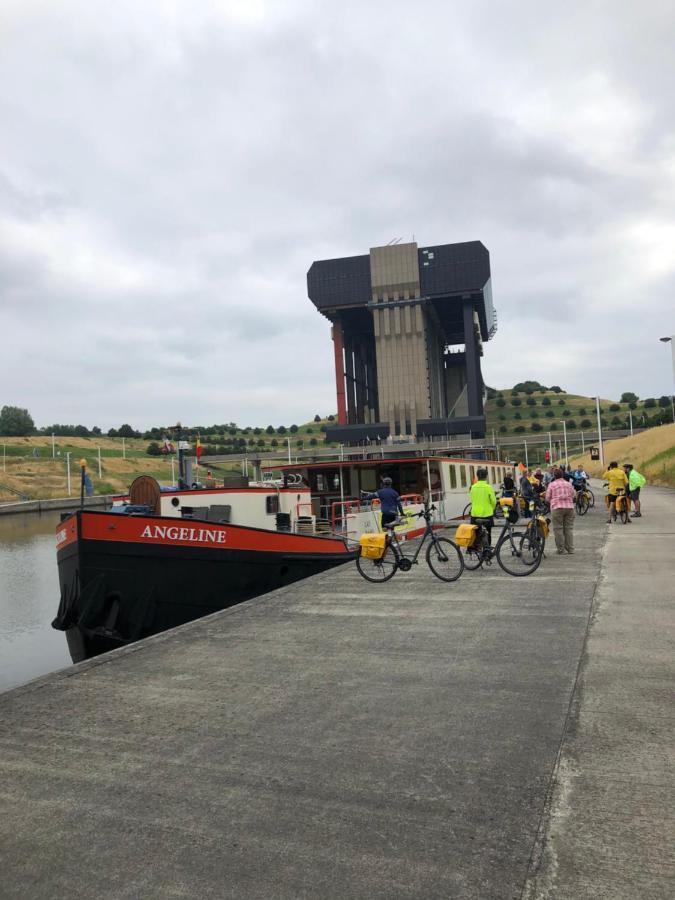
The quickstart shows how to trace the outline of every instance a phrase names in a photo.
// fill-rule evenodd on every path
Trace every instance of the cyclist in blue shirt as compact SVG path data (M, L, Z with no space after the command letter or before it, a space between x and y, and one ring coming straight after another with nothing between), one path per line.
M572 484L576 491L580 490L585 487L588 476L581 464L578 464L576 469L571 471L571 475L570 475Z
M383 526L396 520L399 514L403 517L404 513L399 494L392 486L392 480L389 476L382 479L382 486L377 492L362 492L364 500L379 499L381 505L382 523Z

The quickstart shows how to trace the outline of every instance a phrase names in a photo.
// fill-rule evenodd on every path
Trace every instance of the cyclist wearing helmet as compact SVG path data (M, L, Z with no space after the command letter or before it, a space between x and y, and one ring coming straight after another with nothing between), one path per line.
M470 492L471 508L470 515L472 524L482 525L486 528L488 537L488 545L491 541L491 530L494 523L493 516L497 501L493 488L487 481L488 472L486 468L478 468L476 474L477 480L471 487Z
M398 515L404 515L399 493L392 486L392 480L389 476L382 478L382 486L377 492L362 492L364 499L379 499L381 505L382 523L383 526L391 522L395 521Z

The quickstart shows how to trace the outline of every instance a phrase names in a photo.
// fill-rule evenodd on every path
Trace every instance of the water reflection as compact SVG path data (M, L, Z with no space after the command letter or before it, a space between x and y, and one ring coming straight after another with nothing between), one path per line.
M53 513L0 516L0 692L46 673L69 665L71 661L63 633L54 631L50 624L56 612L59 596L54 534L60 517L58 512Z

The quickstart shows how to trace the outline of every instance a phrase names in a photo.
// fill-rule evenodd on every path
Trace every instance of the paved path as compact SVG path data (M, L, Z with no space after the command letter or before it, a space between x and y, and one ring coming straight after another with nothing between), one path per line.
M554 900L643 900L675 898L675 707L673 697L675 662L675 527L673 517L674 491L650 487L644 492L644 516L629 526L611 525L603 556L602 576L596 596L594 618L555 777L548 816L544 820L526 896Z
M366 584L350 565L0 696L0 897L7 898L398 898L518 898L528 891L542 897L582 897L571 874L594 896L621 896L591 891L600 867L592 849L594 809L607 804L596 783L580 783L599 750L582 741L582 723L595 735L598 723L617 718L611 740L617 780L629 746L639 760L657 743L662 753L638 768L638 781L622 781L623 817L639 813L651 770L662 778L669 749L663 743L668 712L663 679L644 676L638 696L633 678L623 694L602 671L593 683L594 641L630 652L637 629L616 623L603 598L585 655L606 532L600 508L579 521L575 557L551 555L533 577L516 580L496 569L466 574L457 585L443 585L423 567L381 586ZM626 589L623 610L653 604L654 635L636 655L662 660L663 618L652 580L640 580L639 592ZM663 828L668 810L652 790L643 828ZM625 877L638 878L625 828L610 853L626 860ZM652 872L649 897L666 897L664 862ZM573 773L567 757L584 749L590 765ZM624 636L601 637L603 614ZM646 517L625 531L646 532L657 520ZM586 823L589 840L575 845L579 823ZM619 532L610 538L609 551L627 537ZM609 710L601 691L610 691L614 702Z

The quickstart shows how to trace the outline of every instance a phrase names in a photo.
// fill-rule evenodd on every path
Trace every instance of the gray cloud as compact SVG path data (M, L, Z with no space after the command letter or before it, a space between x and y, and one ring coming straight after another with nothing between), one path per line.
M529 377L611 397L629 388L646 397L671 390L669 359L656 339L673 328L675 172L675 60L669 46L675 18L671 3L595 2L545 8L531 0L509 5L381 2L358 4L242 2L111 4L70 0L52 6L26 0L3 8L0 74L0 313L2 402L29 407L39 424L60 420L96 424L239 421L243 424L297 421L335 408L330 328L306 298L305 273L313 259L362 253L397 236L429 244L480 238L490 250L500 331L486 349L484 368L487 383L505 385Z

